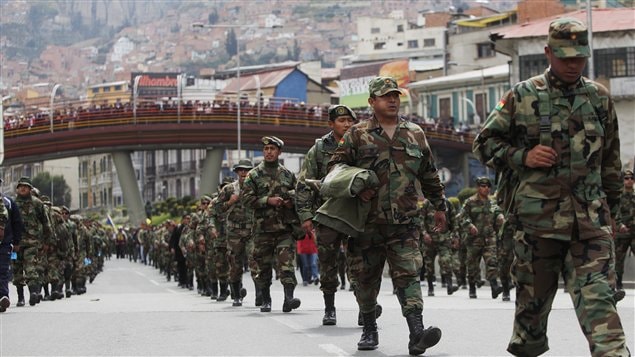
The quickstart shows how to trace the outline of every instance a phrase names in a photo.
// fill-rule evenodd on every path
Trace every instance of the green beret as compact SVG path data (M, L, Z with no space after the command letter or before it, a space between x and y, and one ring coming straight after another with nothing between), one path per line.
M490 188L492 185L490 179L487 177L480 177L476 179L476 183L477 185L481 185L484 184L489 186Z
M351 108L345 105L334 105L336 106L331 106L328 111L329 120L334 121L337 117L342 116L349 116L353 118L353 120L357 120L357 119L356 115Z

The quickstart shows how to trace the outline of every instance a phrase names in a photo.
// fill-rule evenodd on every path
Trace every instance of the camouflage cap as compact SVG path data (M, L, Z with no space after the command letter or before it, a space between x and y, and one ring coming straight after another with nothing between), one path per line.
M33 187L31 180L29 177L21 177L18 181L16 187L16 188L22 185L27 186L32 189Z
M561 18L550 22L547 45L551 48L554 55L559 58L586 57L590 57L590 52L587 26L579 20L571 18Z
M284 145L284 141L274 136L263 136L261 140L264 145L268 145L271 144L277 146L278 148L282 148Z
M369 82L369 92L370 96L383 96L391 92L397 92L403 95L403 91L399 87L395 79L391 77L376 77Z
M624 171L624 175L625 179L627 177L631 177L631 179L634 175L634 174L633 170L628 169Z
M481 185L484 184L489 186L490 188L492 184L490 180L488 177L480 177L476 179L476 183L477 185Z
M31 191L31 195L39 198L41 194L40 190L34 187L32 187Z
M203 195L201 198L201 202L210 202L214 199L208 195Z
M235 171L239 169L245 169L249 170L253 169L253 165L250 159L240 159L238 163L234 165L233 170L234 171Z
M337 117L342 116L349 116L353 118L353 120L357 120L357 117L353 110L349 107L345 105L339 105L331 106L328 111L329 120L334 121Z
M70 213L70 209L66 206L61 206L61 210L66 212L69 213Z

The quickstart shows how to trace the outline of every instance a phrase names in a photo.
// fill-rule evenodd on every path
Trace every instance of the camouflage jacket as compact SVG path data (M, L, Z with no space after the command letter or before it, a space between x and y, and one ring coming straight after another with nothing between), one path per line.
M287 199L295 200L295 194L296 178L294 174L279 163L267 163L263 161L257 166L249 172L244 182L241 197L245 206L250 207L254 210L254 229L256 233L261 232L289 232L296 231L300 224L294 207L290 208L284 207L273 207L267 204L268 197L281 197L286 200Z
M303 162L296 187L296 210L301 222L311 219L315 214L315 210L323 203L318 193L306 185L305 180L310 179L322 180L327 174L327 165L338 144L332 131L317 140L315 144L308 151ZM318 141L322 142L318 146Z
M251 230L253 223L253 211L251 207L246 206L242 200L240 199L232 204L229 204L230 197L235 194L240 196L241 190L240 179L224 186L220 191L218 196L214 201L213 209L219 213L217 214L224 216L225 218L226 231L228 232L234 229L246 229Z
M25 229L24 239L37 239L46 242L52 235L52 231L50 222L45 210L44 205L38 198L31 196L25 197L18 195L15 200L19 208L23 221Z
M377 195L371 201L371 208L367 222L371 222L379 224L408 224L413 223L413 218L418 215L417 198L419 194L417 186L418 181L424 194L432 203L435 209L442 211L446 210L444 188L440 181L431 151L424 133L420 127L401 118L396 128L393 139L389 139L374 116L370 119L363 121L353 126L345 133L328 165L329 170L338 163L343 163L365 169L373 170L379 179L380 183Z
M467 234L467 238L472 237L469 231L469 226L474 225L478 230L478 236L481 237L495 236L497 231L496 226L496 219L502 213L499 207L490 199L483 200L479 198L478 194L474 194L465 200L460 212L461 222L464 230Z
M635 237L635 192L631 190L632 191L626 191L622 194L620 202L620 208L619 223L624 224L630 231L627 233L618 233L616 238L628 238Z
M617 214L622 190L620 148L617 119L612 101L606 88L599 84L582 78L576 83L575 88L566 88L548 72L517 84L505 94L488 118L473 144L473 151L480 161L497 170L512 169L519 179L512 208L518 229L547 238L569 240L575 224L581 239L593 238L610 231L610 217ZM558 161L552 168L532 169L523 164L529 150L543 141L545 135L558 155ZM544 100L539 100L540 92L548 94L548 116L541 135L540 105Z

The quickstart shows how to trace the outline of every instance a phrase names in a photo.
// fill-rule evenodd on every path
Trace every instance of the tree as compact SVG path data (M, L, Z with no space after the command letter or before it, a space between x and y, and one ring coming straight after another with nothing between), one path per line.
M218 12L217 11L215 7L213 11L208 16L208 23L211 24L216 24L219 18Z
M56 206L69 205L71 201L71 192L70 188L66 182L63 175L53 176L48 172L44 172L37 175L32 181L34 187L38 188L42 196L45 195L52 199L52 203Z
M238 52L238 43L236 35L234 29L230 29L227 35L226 41L225 44L225 48L227 52L230 56L235 56Z

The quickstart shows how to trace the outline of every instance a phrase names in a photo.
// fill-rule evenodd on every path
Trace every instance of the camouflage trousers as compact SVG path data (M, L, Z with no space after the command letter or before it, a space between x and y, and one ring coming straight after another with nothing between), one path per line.
M338 275L340 270L340 264L342 264L339 260L342 245L346 245L348 236L323 225L316 226L316 234L320 275L320 288L324 294L332 294L336 292L339 285ZM351 265L345 262L348 260L348 254L344 264L350 267Z
M499 272L501 281L511 281L511 267L513 260L514 241L513 237L514 231L513 227L508 228L507 224L504 225L499 238L497 241L497 255L499 267Z
M613 259L612 239L609 234L586 240L577 240L577 234L573 234L574 241L564 241L542 238L517 231L514 235L514 251L515 257L512 267L512 277L517 288L515 317L512 337L507 349L513 355L536 356L548 351L548 339L546 333L548 317L558 286L559 277L565 264L566 257L570 254L572 287L571 295L580 326L588 342L592 356L629 356L624 334L613 296L613 291L609 284L609 276Z
M397 297L404 317L414 311L423 309L423 302L421 290L419 283L419 272L423 264L418 242L419 238L419 232L415 225L367 225L362 236L349 240L349 253L352 259L352 264L362 268L352 268L351 272L357 280L356 297L362 313L369 313L375 311L385 263L388 262L390 272L393 285L397 290Z
M296 243L291 232L262 232L254 235L254 247L253 258L258 268L258 272L256 276L256 283L260 289L270 287L272 280L272 273L274 264L279 275L282 285L297 285L297 280L295 275Z
M435 259L438 255L438 261L442 276L451 276L452 273L453 263L451 248L451 237L448 235L432 235L432 243L427 244L421 239L421 253L422 253L426 277L431 278L435 276Z
M206 280L207 280L208 274L207 270L206 253L197 250L194 258L195 262L194 269L197 281L197 287L204 285Z
M224 246L214 247L214 268L216 271L216 276L219 282L225 283L228 281L229 271L229 267L226 243Z
M227 255L229 266L229 282L241 282L243 273L243 264L245 257L248 259L248 263L251 274L254 281L257 274L257 266L253 258L254 245L251 236L250 229L236 229L232 230L228 230L227 237Z
M459 280L465 280L467 271L466 263L467 259L467 252L465 247L462 243L458 248L453 248L452 251L453 267L453 271L458 281Z
M496 240L495 236L478 236L476 237L468 237L466 241L467 259L467 266L468 282L475 282L480 280L480 263L482 258L485 262L486 268L486 277L488 281L498 278L498 273L499 269L497 259L497 253Z
M217 284L218 280L215 261L216 257L214 247L210 244L206 244L206 262L208 281L213 284Z
M631 237L622 238L618 237L615 241L615 248L616 258L615 267L616 273L620 274L624 274L624 267L625 259L630 246L631 252L635 253L635 232L631 232Z
M13 284L16 286L35 286L41 284L40 268L41 262L39 261L42 249L42 244L39 240L24 236L20 244L20 250L18 253L18 259L12 261L13 279Z
M63 271L65 263L56 252L49 252L47 259L47 269L45 273L45 282L50 283L54 285L61 283L63 280Z

